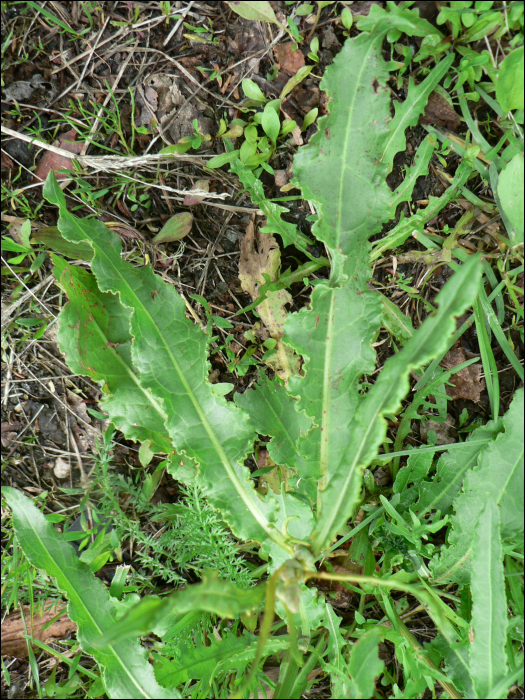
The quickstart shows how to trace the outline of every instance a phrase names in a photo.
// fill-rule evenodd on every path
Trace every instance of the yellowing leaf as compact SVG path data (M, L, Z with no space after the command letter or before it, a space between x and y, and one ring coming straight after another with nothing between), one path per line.
M166 223L161 230L152 240L152 242L158 244L171 242L179 240L185 237L191 230L193 222L193 215L189 212L182 212L171 217Z
M185 197L183 201L183 206L192 206L199 203L203 201L205 195L189 194L196 191L209 192L209 179L203 179L195 182L195 183L191 188L189 192Z
M239 277L243 290L251 295L253 300L258 299L260 286L266 282L265 275L273 282L276 278L280 263L280 249L272 234L263 234L255 230L254 223L250 222L241 245L241 257L239 265ZM292 298L288 291L282 290L267 292L267 298L257 306L257 310L271 337L277 341L276 352L266 360L266 364L272 368L286 382L291 375L297 373L299 368L299 359L292 349L282 343L282 337L284 333L284 322L287 316L284 306L291 302Z
M248 1L233 1L227 3L233 11L245 19L264 21L272 23L279 24L276 18L273 10L269 2L263 1L252 2Z

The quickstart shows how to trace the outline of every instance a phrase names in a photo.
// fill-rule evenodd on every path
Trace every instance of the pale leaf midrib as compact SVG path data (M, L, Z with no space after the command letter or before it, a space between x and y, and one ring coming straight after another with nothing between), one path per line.
M157 336L160 340L176 373L194 408L209 438L230 481L246 506L263 530L282 547L285 541L276 530L271 527L264 515L242 485L204 413L201 407L163 335L159 330L151 315L135 291L121 273L118 267L100 244L93 242L98 247L96 252L103 255L107 263L113 270L117 276L126 286L131 296L137 303L130 307L136 314L137 307L141 309L148 319ZM117 290L123 304L121 291Z
M328 457L330 442L330 421L331 417L330 408L330 377L331 365L334 343L334 309L336 290L331 290L330 298L329 319L327 330L327 341L325 345L323 377L323 389L320 421L321 425L320 436L320 457L319 472L321 476L318 488L319 493L318 506L321 502L321 493L326 484L328 472ZM341 161L342 166L341 171L345 170L346 166L349 140L354 120L356 97L363 73L368 66L367 58L375 48L375 43L371 41L361 65L355 84L349 108L349 115L346 126L344 140L344 146ZM341 212L341 204L346 183L345 178L339 173L338 208ZM336 247L341 248L342 228L342 217L338 216L337 223ZM323 212L323 219L327 214Z
M145 389L141 384L138 378L122 357L114 348L110 346L110 351L124 369L126 374L128 375L139 389L149 403L151 403L156 410L163 423L165 423L167 418L161 407L156 400L153 394ZM94 324L99 334L104 341L107 341L107 337L96 321L95 320Z
M332 527L342 508L342 504L346 496L349 485L351 483L372 430L383 411L383 407L388 401L392 392L396 390L399 382L395 385L391 384L389 392L385 392L374 413L361 435L361 439L354 455L351 463L348 468L341 488L331 511L330 517L326 519L322 531L315 539L319 542L325 543ZM418 335L412 337L417 339L419 347L424 346L427 342L428 331L422 334L421 331ZM453 295L448 302L446 308L439 308L445 318L449 313L448 309L456 303ZM417 347L412 351L415 355L418 352ZM404 370L411 369L408 364Z

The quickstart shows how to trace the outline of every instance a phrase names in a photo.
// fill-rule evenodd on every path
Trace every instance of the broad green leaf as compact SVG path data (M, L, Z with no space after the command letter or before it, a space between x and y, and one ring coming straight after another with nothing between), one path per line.
M257 101L262 102L267 102L266 98L256 83L249 78L245 78L242 82L242 88L247 98Z
M455 318L465 311L476 298L481 277L481 262L472 257L459 270L446 285L437 297L438 311L426 319L418 331L399 353L390 357L376 382L361 402L351 425L346 448L342 455L334 456L335 461L326 488L321 494L321 505L317 524L312 536L314 551L319 552L328 544L350 516L358 502L363 471L375 455L386 434L387 425L384 414L394 414L400 409L401 401L409 390L408 379L411 371L429 362L445 348L456 327Z
M202 680L205 686L209 686L214 676L222 667L230 673L239 669L243 670L255 657L257 646L257 639L251 635L239 637L230 635L222 641L218 641L212 638L210 646L195 646L191 643L181 644L178 650L180 655L171 661L155 653L154 665L155 675L159 683L164 686L177 686L190 680ZM264 657L286 651L291 641L286 634L281 637L270 637L265 646Z
M272 23L279 24L270 3L265 0L251 1L246 1L239 0L226 3L231 7L232 10L245 19L264 21Z
M168 596L161 597L153 595L146 596L109 630L102 639L97 640L98 646L103 647L132 634L144 635L152 631L171 612L182 614L198 610L209 612L225 618L232 619L244 612L258 609L264 601L266 589L266 582L248 589L242 589L229 582L219 579L217 572L208 571L203 574L202 582L174 592Z
M434 455L431 453L420 453L416 448L408 458L407 465L401 468L397 474L393 487L393 493L403 493L409 483L414 482L418 484L426 477L432 465Z
M75 244L68 241L64 238L57 227L47 227L39 229L33 233L32 239L42 243L48 247L62 255L77 260L91 261L93 257L93 250L88 244L84 243Z
M492 421L474 430L460 447L444 452L438 460L436 472L432 481L423 481L419 488L419 499L414 508L414 512L421 518L434 511L440 511L442 515L448 512L452 507L454 500L460 493L464 478L468 471L476 466L480 453L488 445L479 445L480 440L486 440L487 444L497 436L502 429L502 423L501 419L497 421Z
M391 131L384 148L381 158L381 162L386 164L388 173L392 170L394 156L397 152L405 150L406 146L405 132L408 127L416 125L427 104L429 96L438 84L447 73L455 58L455 54L451 53L437 64L423 82L416 86L412 78L410 78L407 96L403 102L394 102L395 114L390 126Z
M473 638L470 645L470 672L478 698L489 698L492 687L507 676L507 659L505 647L507 639L507 604L503 566L503 552L501 543L499 509L491 496L487 495L485 505L473 530L471 591L472 599L472 623Z
M316 282L309 307L288 316L285 325L285 341L302 354L305 361L302 377L292 377L288 384L288 392L299 399L298 408L314 419L315 427L297 446L305 461L299 473L302 477L326 480L330 468L336 464L348 441L348 430L358 399L358 381L363 374L372 372L375 365L375 353L371 346L380 324L380 297L367 289L370 270L364 254L368 237L377 232L388 218L389 189L386 185L386 167L378 162L389 134L387 127L390 118L387 92L384 87L388 76L380 51L382 36L361 35L348 41L325 73L321 86L329 95L330 113L319 122L319 130L294 158L295 183L302 188L304 197L316 205L320 216L313 228L314 235L328 247L332 264L330 279Z
M380 676L384 668L384 663L379 657L379 644L382 640L381 630L378 625L363 634L356 643L352 645L348 666L352 682L351 690L353 698L368 698L373 697L375 688L375 679Z
M430 34L437 34L442 38L442 34L431 24L427 20L420 18L417 11L406 9L398 6L393 2L387 2L389 12L381 6L375 4L371 6L368 16L360 18L357 24L357 28L361 31L375 33L380 32L386 26L388 29L395 28L409 36L419 36L424 37Z
M262 114L262 126L265 133L273 144L275 145L281 126L279 116L271 104L267 104Z
M185 316L185 304L173 287L154 274L150 266L136 267L121 259L121 242L101 222L76 218L67 211L64 195L51 171L44 188L44 196L60 208L59 228L69 241L89 241L95 252L92 269L101 291L119 295L122 305L130 310L130 331L133 338L131 354L142 387L153 394L161 404L166 416L166 428L176 451L187 455L199 464L198 482L212 505L220 510L235 534L244 539L262 541L269 536L287 550L291 550L280 530L273 522L277 517L278 501L269 494L265 500L256 494L244 463L245 455L253 444L255 434L247 415L213 391L213 386L208 381L207 345L209 338Z
M499 175L497 189L498 195L504 212L511 225L512 229L508 231L510 239L514 245L524 242L524 188L525 184L524 165L524 152L515 155Z
M430 138L426 137L419 146L416 152L413 165L409 168L404 180L392 194L390 202L390 219L395 218L396 211L399 204L406 202L411 200L414 187L419 177L428 174L428 166L434 152L434 146Z
M31 501L20 492L10 487L2 487L2 493L12 511L14 528L17 540L31 564L56 579L58 585L68 598L68 615L78 626L78 639L84 653L91 655L101 666L107 693L112 698L181 698L176 690L162 688L155 680L152 667L148 663L148 653L139 643L136 636L129 636L101 650L94 645L103 635L111 631L116 624L117 606L100 580L96 578L87 565L79 560L74 550L53 527Z
M443 549L439 558L435 557L432 563L434 581L439 583L451 581L459 583L468 583L471 571L472 541L471 534L473 524L479 517L489 495L499 507L502 538L512 537L523 530L523 513L524 509L522 495L524 483L523 447L523 415L524 391L522 387L517 391L504 420L505 432L499 433L494 441L490 442L479 456L478 465L468 471L464 481L463 492L458 495L454 502L455 513L451 519L451 531L448 537L448 546Z
M182 212L173 216L165 223L160 232L156 234L151 243L159 244L162 243L167 243L179 240L185 237L191 230L193 223L193 215L189 212Z
M273 461L279 465L293 466L295 461L297 440L303 435L307 433L311 426L311 419L295 410L295 400L287 394L283 386L274 381L270 381L265 374L261 372L259 381L254 389L248 390L243 394L235 394L235 400L238 405L249 413L252 422L257 432L261 435L273 436L271 440L266 446Z
M524 108L524 49L523 46L512 51L505 59L500 66L500 70L496 84L496 97L505 114L512 110Z
M114 294L99 292L94 275L76 266L71 266L62 259L52 254L55 278L69 298L59 317L58 340L73 373L90 376L96 382L103 383L103 390L106 395L100 406L109 414L110 419L128 439L143 442L149 440L155 451L169 453L174 450L164 425L166 417L162 405L152 393L141 385L131 360L131 338L129 330L129 312Z
M206 163L206 167L214 169L221 167L226 164L230 163L234 160L238 158L239 154L239 150L234 150L232 151L223 153L212 158Z

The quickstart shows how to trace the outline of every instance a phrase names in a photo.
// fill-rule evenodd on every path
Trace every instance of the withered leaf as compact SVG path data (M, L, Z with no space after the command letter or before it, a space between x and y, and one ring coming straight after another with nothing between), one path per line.
M450 378L450 382L453 386L446 386L446 393L452 400L463 399L470 400L476 403L480 401L481 392L485 389L485 380L481 377L482 369L481 365L476 363L469 366L459 371ZM449 351L445 356L441 364L444 368L449 369L453 368L466 361L465 350L461 347Z

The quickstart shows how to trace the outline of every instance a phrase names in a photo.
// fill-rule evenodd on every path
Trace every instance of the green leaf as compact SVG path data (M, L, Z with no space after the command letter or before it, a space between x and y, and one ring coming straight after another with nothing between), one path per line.
M20 229L19 235L23 245L27 248L31 249L31 244L30 240L31 232L31 221L27 218L22 225Z
M150 463L155 453L151 449L151 440L147 440L142 443L139 449L139 460L142 466L145 467Z
M189 212L182 212L173 216L165 223L160 232L156 234L152 241L153 244L167 243L179 240L185 237L191 230L193 223L193 215Z
M259 0L257 1L232 1L227 3L231 8L232 10L245 19L264 21L272 23L279 24L270 3L265 0Z
M381 630L379 625L365 632L351 648L351 652L348 664L348 669L350 673L352 681L351 697L356 698L368 698L373 697L375 688L375 679L380 676L384 669L384 663L379 657L379 644L382 639Z
M312 243L310 239L299 231L296 225L283 221L280 214L288 212L288 210L276 203L266 199L262 182L258 180L251 170L243 165L238 159L232 162L230 170L239 177L239 179L248 192L254 205L262 210L267 220L265 227L261 229L261 233L276 233L280 235L283 241L283 246L293 245L304 252L306 252L306 247Z
M369 15L365 17L361 17L357 24L357 28L361 31L374 33L383 31L391 28L395 28L409 36L419 36L424 37L430 34L439 34L442 38L442 34L431 24L427 20L420 18L417 12L397 6L394 2L388 2L388 9L389 11L375 4L371 6Z
M226 164L230 163L239 157L239 150L232 150L234 151L224 153L216 156L212 158L206 163L206 167L213 169L221 167Z
M218 642L212 638L210 646L195 646L191 643L181 644L178 650L180 655L175 659L169 660L156 654L154 666L156 679L164 686L177 686L190 680L202 680L205 686L209 686L213 678L223 666L230 674L235 670L242 670L255 658L257 647L257 639L251 635L239 637L229 636L222 641ZM281 637L270 637L264 649L264 658L285 651L291 642L286 634Z
M78 219L67 211L64 195L51 171L44 186L44 196L60 208L59 228L69 241L89 241L95 252L92 268L101 291L118 294L122 305L129 310L132 360L137 371L141 387L155 396L166 416L166 429L178 454L185 454L200 465L198 482L211 504L221 512L237 537L262 541L269 536L287 550L291 550L278 526L273 524L279 502L270 496L263 500L256 493L244 463L245 455L252 445L255 435L247 414L216 394L208 380L207 344L210 338L185 317L185 303L172 286L167 284L154 274L150 266L136 267L121 259L121 241L99 221Z
M242 88L247 98L260 102L265 102L268 100L264 95L261 90L255 82L249 78L245 78L242 82Z
M505 432L501 433L483 449L479 456L478 465L468 471L464 481L463 492L457 496L454 502L455 513L451 520L452 529L448 536L448 546L443 549L439 558L435 557L431 566L436 583L450 582L468 583L471 571L472 541L472 523L478 519L489 495L499 507L502 538L512 537L523 530L523 520L524 510L522 494L524 482L523 448L523 423L524 389L519 388L504 419Z
M389 299L381 294L382 310L382 324L387 331L392 335L403 345L413 336L414 330L411 319L407 316Z
M393 493L403 493L410 482L420 483L427 475L432 465L434 455L431 453L420 453L417 449L412 451L407 461L407 465L401 468L397 474L393 487Z
M524 50L523 46L508 53L508 55L502 63L496 84L496 97L505 114L514 109L524 109Z
M490 421L485 426L481 426L472 432L467 439L461 446L443 453L439 459L433 481L423 481L419 488L419 499L414 507L414 511L420 519L429 513L439 511L443 514L451 511L455 498L460 494L465 475L476 466L480 453L487 446L479 443L484 439L487 443L495 438L503 429L502 420ZM402 469L398 475L400 477Z
M301 131L305 131L310 125L314 123L317 118L318 114L318 108L314 108L305 115L301 129Z
M331 605L325 602L325 616L323 621L323 625L328 631L328 646L327 651L328 663L321 661L325 669L331 672L332 697L354 697L350 695L351 689L351 682L349 676L349 672L343 651L347 644L347 642L342 635L340 630L341 618L336 615Z
M382 37L363 34L354 39L349 39L324 75L321 85L329 94L331 112L319 121L319 130L294 159L295 184L301 187L304 197L315 204L320 215L312 230L315 236L327 246L332 264L330 279L316 281L309 307L287 317L284 340L304 356L303 377L291 377L287 386L290 394L299 398L298 407L314 420L315 427L297 446L304 460L299 473L304 478L322 479L321 489L330 469L336 464L348 441L348 428L358 401L357 383L362 374L372 372L375 365L375 353L371 346L380 324L380 296L368 291L369 267L362 254L369 236L381 230L382 222L387 221L390 191L385 181L387 168L378 162L388 135L387 123L390 119L387 93L384 88L388 76L380 51Z
M426 137L420 144L416 152L413 165L409 168L404 180L392 194L390 202L390 219L395 218L396 211L399 204L403 202L411 201L414 187L419 177L428 174L428 166L434 152L434 146L430 138Z
M525 184L524 165L524 155L523 152L513 157L502 172L499 175L497 189L498 195L504 212L511 225L512 229L508 233L512 243L516 245L524 242L524 188Z
M168 596L161 597L152 595L145 597L105 633L105 637L97 640L98 646L103 647L111 645L131 634L145 635L152 631L170 612L182 614L199 610L209 612L224 618L233 619L242 613L258 609L263 603L266 590L266 582L248 589L242 589L229 582L219 579L217 572L207 571L203 573L202 582L174 592Z
M457 169L453 181L444 194L439 197L430 196L428 206L406 219L402 218L398 224L376 243L370 257L371 261L378 259L388 250L402 245L414 231L422 232L426 224L449 203L457 197L459 191L467 181L473 169L469 161L463 160Z
M68 597L68 615L78 626L77 636L83 652L92 656L103 669L104 681L108 695L115 698L180 698L177 690L161 688L155 680L152 667L147 663L148 653L139 643L136 636L129 636L102 650L95 645L101 636L111 631L116 623L117 606L100 580L95 577L87 565L79 560L72 546L66 543L29 499L11 487L2 487L2 494L12 511L14 528L17 540L31 564L56 579L58 586Z
M376 382L361 402L351 425L346 448L342 454L334 457L335 463L326 488L321 494L321 506L317 524L312 537L315 552L319 552L328 544L350 516L358 503L363 471L375 455L386 434L387 425L384 414L394 414L399 410L402 399L409 390L408 378L412 370L419 368L430 361L445 348L456 327L455 318L465 311L476 298L481 277L481 265L479 260L471 257L451 279L437 297L438 311L426 319L418 331L399 353L390 357Z
M507 604L503 566L503 552L501 542L499 508L488 493L485 505L473 530L471 591L472 599L472 623L473 637L470 647L470 672L478 698L489 698L492 687L505 678L508 670L505 646L507 639Z
M235 394L235 401L240 407L247 411L256 430L261 435L273 436L271 440L266 446L272 460L279 465L293 466L297 452L296 443L301 436L307 433L311 425L311 419L295 410L295 400L287 394L283 386L274 381L270 381L265 374L261 372L259 380L255 388L247 391L243 394Z
M353 16L351 11L348 7L344 7L341 14L341 20L346 30L350 30L352 26L353 22Z
M69 297L69 303L64 306L59 318L58 340L70 367L77 374L84 374L104 385L106 396L100 405L129 440L150 440L156 451L168 453L173 449L164 426L165 416L161 405L152 393L140 385L131 360L131 337L129 331L129 313L114 294L103 294L98 288L94 277L87 271L75 266L68 265L65 260L52 255L55 279ZM82 341L82 353L78 352Z
M262 126L265 133L273 144L275 145L281 127L279 117L275 109L271 104L267 104L262 114Z
M302 66L297 72L297 73L288 80L281 92L279 97L281 101L301 82L310 74L314 66Z
M165 427L165 415L162 405L152 393L140 384L131 360L131 336L129 330L129 312L114 294L100 292L93 275L77 266L72 266L62 259L52 254L55 278L70 300L62 309L59 319L58 342L73 373L89 376L96 382L103 384L105 396L100 407L108 413L110 419L128 439L143 442L149 439L156 452L170 453L173 448Z
M406 141L405 132L408 127L416 125L427 104L429 96L441 80L447 73L455 58L455 54L451 53L437 64L423 82L416 86L412 78L409 79L407 98L402 102L394 102L395 115L390 126L391 133L385 144L381 158L381 162L386 164L388 173L392 170L394 156L400 151L404 151L406 147Z
M58 253L67 257L77 260L91 261L93 257L93 250L88 244L84 243L75 244L68 241L64 238L57 227L45 227L34 232L32 238L37 241L42 243Z
M3 237L1 241L1 249L6 250L12 252L26 252L24 253L32 252L32 248L23 246L13 241L7 237Z

